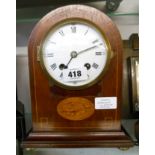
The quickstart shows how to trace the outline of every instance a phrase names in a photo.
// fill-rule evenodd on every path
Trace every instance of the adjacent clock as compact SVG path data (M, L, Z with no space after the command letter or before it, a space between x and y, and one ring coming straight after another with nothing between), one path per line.
M121 109L122 66L122 41L118 30L114 23L105 14L94 8L81 5L68 5L52 11L43 17L36 25L31 34L28 47L29 55L30 86L31 90L32 120L32 130L26 139L23 143L23 147L95 147L129 147L133 145L129 138L122 129L120 113Z

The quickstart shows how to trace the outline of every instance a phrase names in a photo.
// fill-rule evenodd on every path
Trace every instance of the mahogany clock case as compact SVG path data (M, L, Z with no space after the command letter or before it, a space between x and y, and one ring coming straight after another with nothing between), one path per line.
M29 60L30 82L31 94L32 116L32 123L33 127L27 138L23 143L23 147L83 147L102 146L111 147L115 146L120 147L129 147L133 145L131 141L124 131L122 131L120 118L121 100L122 76L122 51L123 51L121 38L119 32L116 27L114 23L104 14L96 9L91 7L80 5L70 5L63 7L59 8L51 12L42 18L38 23L31 34L28 48ZM92 23L102 31L108 40L110 44L113 55L110 62L108 69L102 79L97 83L92 86L85 89L79 90L69 90L61 88L55 85L49 80L44 72L41 67L40 62L38 59L38 50L46 34L57 24L65 20L69 20L72 19L84 20ZM96 97L117 97L117 109L99 110L94 109L94 113L89 117L78 121L65 119L66 118L61 117L57 111L57 107L60 102L65 99L74 97L83 98L88 100L93 104Z

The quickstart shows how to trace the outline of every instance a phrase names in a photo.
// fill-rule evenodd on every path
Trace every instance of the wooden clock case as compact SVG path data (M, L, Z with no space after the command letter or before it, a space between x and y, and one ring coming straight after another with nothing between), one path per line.
M129 147L133 145L130 139L125 133L122 129L121 124L120 117L121 103L122 71L122 51L123 51L121 38L119 33L116 27L110 19L105 15L101 12L94 8L86 6L78 5L70 5L63 7L59 8L51 12L41 19L36 26L32 32L30 37L28 49L29 59L30 84L31 92L32 116L32 131L28 135L26 139L21 146L26 147ZM79 90L69 90L61 88L55 85L48 79L46 75L43 71L41 67L38 55L38 52L42 41L45 36L53 26L60 22L69 19L76 19L85 20L96 25L104 34L108 40L110 44L113 54L108 69L102 79L94 85L85 89ZM57 112L57 106L60 101L66 98L73 97L80 97L88 99L94 103L95 97L113 97L117 97L117 109L101 110L95 110L94 114L88 118L83 120L75 121L68 120L61 117Z

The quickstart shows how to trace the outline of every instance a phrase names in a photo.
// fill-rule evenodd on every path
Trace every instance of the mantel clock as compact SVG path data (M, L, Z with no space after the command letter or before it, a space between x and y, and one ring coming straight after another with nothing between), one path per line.
M122 76L122 41L118 30L110 18L100 11L91 7L80 5L71 5L62 7L50 12L39 21L33 30L30 37L28 49L30 80L32 112L32 129L27 138L23 143L23 147L130 147L132 144L129 138L122 129L120 120Z

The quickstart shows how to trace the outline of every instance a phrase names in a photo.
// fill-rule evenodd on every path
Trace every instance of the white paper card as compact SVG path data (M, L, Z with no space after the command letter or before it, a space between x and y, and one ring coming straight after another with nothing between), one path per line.
M87 72L86 68L82 67L84 68L77 68L67 69L63 70L63 80L66 82L72 82L87 80L88 78Z
M95 100L95 109L116 109L117 107L117 97L96 97Z

